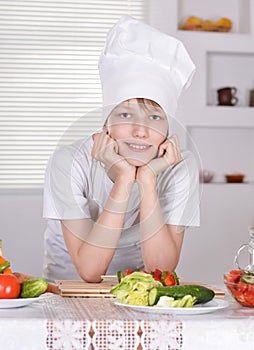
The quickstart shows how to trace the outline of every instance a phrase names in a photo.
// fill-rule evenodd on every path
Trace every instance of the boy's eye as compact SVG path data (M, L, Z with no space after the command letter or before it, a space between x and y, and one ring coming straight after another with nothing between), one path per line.
M158 115L152 115L151 114L150 119L155 120L159 120L162 118Z
M128 113L122 113L119 115L123 118L127 118L131 115Z

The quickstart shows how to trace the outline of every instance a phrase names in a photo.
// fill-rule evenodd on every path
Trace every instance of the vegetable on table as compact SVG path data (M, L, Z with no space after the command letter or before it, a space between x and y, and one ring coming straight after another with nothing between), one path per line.
M36 278L32 276L17 272L13 272L10 268L10 262L5 259L2 255L2 241L0 238L0 299L5 298L30 297L35 297L45 292L49 292L59 294L60 292L57 286L47 282L44 278Z
M14 275L10 274L0 274L0 299L13 299L18 298L20 294L21 286L18 280Z
M227 287L230 291L233 297L242 305L248 307L253 307L254 305L254 273L250 271L236 270L231 270L228 275L224 275L224 280Z
M146 306L171 307L191 307L195 304L201 303L205 303L213 299L215 295L214 291L206 287L198 285L187 285L179 286L181 285L164 286L161 282L157 280L150 274L143 272L139 272L135 271L120 279L122 280L110 290L110 293L116 296L119 302L133 305Z
M162 296L165 296L172 297L175 299L180 299L187 295L190 295L196 299L196 304L203 303L205 303L213 299L215 295L214 291L206 287L198 285L176 285L178 286L173 286L152 288L149 292L148 301L149 306L156 305Z

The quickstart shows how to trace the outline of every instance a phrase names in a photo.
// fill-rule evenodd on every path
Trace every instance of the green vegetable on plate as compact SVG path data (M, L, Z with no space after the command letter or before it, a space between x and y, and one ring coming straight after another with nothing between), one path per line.
M154 279L152 275L142 272L134 272L124 277L121 276L120 282L110 290L111 294L115 295L120 303L142 306L174 307L192 307L194 304L205 303L213 299L215 295L214 291L206 287L198 285L183 285L165 286L159 281Z
M172 297L175 299L180 299L187 295L191 295L192 297L196 298L196 304L203 303L205 303L213 299L215 295L214 291L210 289L203 286L197 285L176 285L178 286L160 287L151 289L149 292L148 302L150 306L156 305L161 297L164 296Z
M136 305L144 306L148 306L148 298L149 292L152 288L157 287L161 287L162 283L153 279L152 275L141 272L134 272L121 279L121 282L115 286L110 290L110 293L116 296L119 301L129 304Z

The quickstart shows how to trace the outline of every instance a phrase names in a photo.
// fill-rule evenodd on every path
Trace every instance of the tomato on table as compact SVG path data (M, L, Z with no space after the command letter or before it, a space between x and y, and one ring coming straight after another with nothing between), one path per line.
M16 276L15 276L11 274L0 274L0 299L14 299L19 297L21 289L21 286Z

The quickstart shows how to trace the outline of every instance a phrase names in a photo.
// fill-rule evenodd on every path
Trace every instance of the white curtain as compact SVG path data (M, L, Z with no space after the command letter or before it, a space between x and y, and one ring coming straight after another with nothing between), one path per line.
M104 43L106 34L109 29L121 15L127 14L146 21L148 0L110 0L93 1L79 0L0 0L0 189L8 188L42 188L45 168L49 157L57 146L62 143L69 143L90 133L101 126L100 113L101 93L97 65L99 55Z

